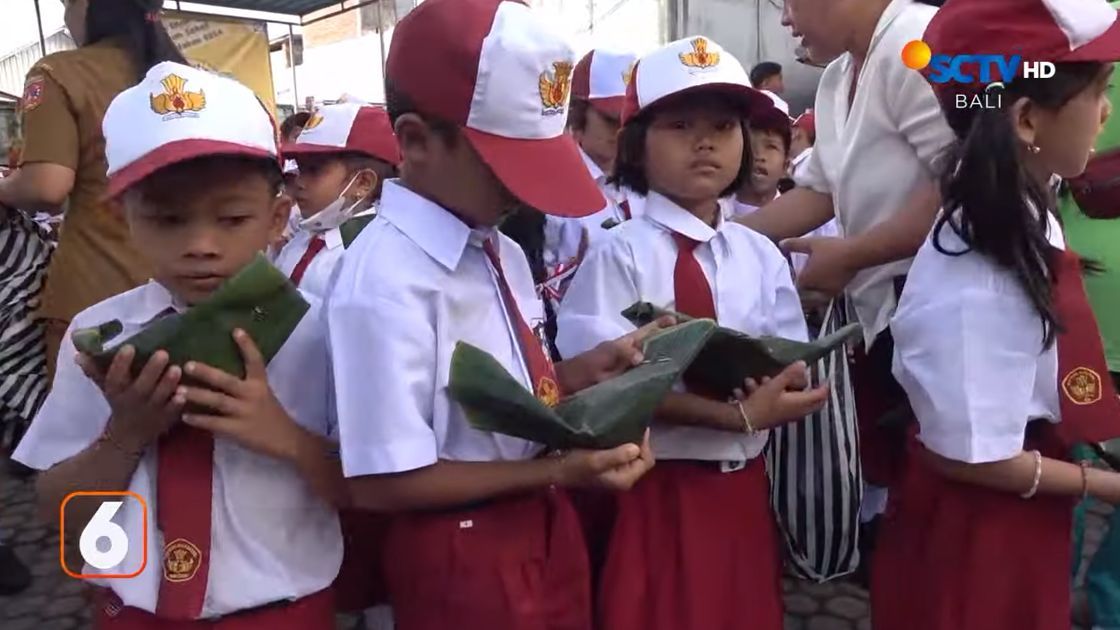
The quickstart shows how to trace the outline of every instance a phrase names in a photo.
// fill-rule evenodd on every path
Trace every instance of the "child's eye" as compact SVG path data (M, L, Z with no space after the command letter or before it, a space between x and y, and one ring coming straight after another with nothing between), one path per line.
M250 219L250 215L235 215L233 216L226 216L219 219L220 223L227 226L234 227L242 225Z
M717 131L727 131L733 128L736 124L736 122L732 120L726 120L724 121L717 122L716 127Z
M673 129L680 130L684 130L689 128L689 123L685 120L675 120L670 122L670 127Z
M151 218L153 222L160 226L166 227L170 227L182 225L184 222L182 218L174 214L157 214Z

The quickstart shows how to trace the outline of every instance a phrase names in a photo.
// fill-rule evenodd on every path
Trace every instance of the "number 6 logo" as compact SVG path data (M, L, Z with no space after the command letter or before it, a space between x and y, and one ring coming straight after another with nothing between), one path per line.
M97 578L128 578L138 576L147 565L147 504L137 493L126 492L75 492L66 496L60 505L60 562L65 573L71 577L80 579ZM70 501L77 497L101 497L101 502L94 514L82 530L79 539L79 550L83 561L94 568L108 573L85 574L72 572L67 565L65 556L66 538L66 508ZM134 572L107 572L115 569L120 569L128 554L131 542L127 532L112 519L128 500L137 502L141 511L143 556L140 565Z

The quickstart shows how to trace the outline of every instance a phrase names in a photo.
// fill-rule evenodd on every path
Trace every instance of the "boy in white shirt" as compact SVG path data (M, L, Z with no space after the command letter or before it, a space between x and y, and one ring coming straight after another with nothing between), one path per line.
M379 214L348 249L332 284L326 307L343 465L357 507L393 513L384 563L391 605L401 630L454 628L557 628L584 630L591 628L590 582L585 547L564 487L627 488L653 465L648 449L631 443L608 451L573 451L545 458L542 445L474 429L447 390L455 344L465 341L486 351L546 403L629 367L636 358L632 337L553 366L542 343L543 308L522 249L494 227L522 203L556 216L581 217L601 209L604 200L581 164L577 147L564 130L573 53L566 43L523 3L497 0L426 0L397 25L387 63L388 108L402 148L402 179L385 184Z
M314 302L267 365L244 330L233 333L246 363L244 379L201 364L170 365L167 351L157 351L142 369L132 364L136 349L122 346L107 371L77 352L69 334L65 337L52 390L14 457L39 471L39 499L43 514L56 519L62 499L74 491L132 491L146 500L148 509L126 501L113 518L131 540L124 561L110 569L87 566L83 573L112 574L144 569L131 579L98 579L96 627L107 630L266 628L322 628L330 626L334 608L329 588L338 571L343 549L336 512L320 495L342 504L345 490L328 432L328 382L326 346ZM104 123L110 194L121 201L138 249L153 263L154 281L95 305L74 317L70 331L119 319L125 339L156 319L199 303L256 257L282 231L291 204L280 195L281 175L274 124L252 91L234 81L170 61L151 68L144 81L117 96L108 109ZM100 502L83 502L67 510L68 535L81 533ZM210 409L210 415L183 414L187 404Z
M354 217L371 212L379 198L383 181L396 177L396 168L400 161L400 151L384 108L354 103L344 103L323 107L311 116L296 142L283 146L283 156L296 160L298 173L291 191L302 215L299 229L277 256L276 265L298 286L318 296L323 296L329 279L348 242L361 224L356 222L344 231L341 226Z
M733 215L726 218L732 219L750 214L779 196L779 182L786 177L790 166L789 153L791 142L791 126L786 103L776 95L763 91L773 101L773 107L767 107L751 113L749 121L749 139L753 161L748 177L744 179L733 200Z

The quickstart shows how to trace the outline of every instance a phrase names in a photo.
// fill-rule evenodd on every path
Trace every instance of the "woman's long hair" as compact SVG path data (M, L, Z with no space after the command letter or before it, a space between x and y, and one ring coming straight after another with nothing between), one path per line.
M944 210L934 227L933 245L941 254L956 255L974 251L990 258L999 265L1012 271L1040 318L1046 347L1052 346L1060 326L1054 309L1052 283L1054 259L1048 237L1048 215L1056 209L1054 192L1029 172L1024 159L1026 148L1018 138L1009 111L1016 102L1025 99L1046 110L1058 110L1100 78L1105 70L1104 64L1090 62L1057 64L1055 76L1045 79L1017 79L1000 88L989 89L989 99L1000 96L1000 108L957 108L951 94L942 99L942 109L958 140L947 151L942 164L941 189ZM940 236L945 227L954 231L968 247L965 251L949 251L942 246Z
M162 0L89 0L85 23L87 45L106 40L117 40L126 48L136 67L139 82L153 65L166 61L188 63L174 43L159 18Z

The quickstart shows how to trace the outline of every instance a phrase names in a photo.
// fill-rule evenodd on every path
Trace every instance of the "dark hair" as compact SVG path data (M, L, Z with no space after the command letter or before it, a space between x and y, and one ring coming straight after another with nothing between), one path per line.
M588 109L590 105L589 101L578 98L571 98L569 105L569 109L567 121L567 127L572 130L582 131L586 127L587 123Z
M1017 136L1008 112L1013 104L1024 98L1045 110L1058 110L1100 78L1105 70L1104 64L1093 62L1057 63L1055 76L1045 79L1017 79L1001 87L997 85L989 88L989 99L999 97L999 108L957 108L954 100L957 94L943 94L941 100L942 111L958 140L947 149L941 165L941 190L944 211L934 226L933 246L944 255L961 255L971 250L990 258L1000 266L1012 270L1040 318L1046 348L1051 346L1061 325L1055 312L1051 279L1055 261L1048 239L1048 215L1057 208L1054 193L1049 186L1039 183L1028 170L1023 160L1024 147ZM941 230L946 227L954 231L968 247L963 251L948 251L941 244Z
M749 121L749 127L751 130L775 133L781 138L787 158L790 151L792 143L792 130L790 124L772 123L765 121Z
M758 87L763 82L772 77L782 74L782 67L779 63L768 61L763 61L753 67L750 72L749 78L752 86Z
M415 114L421 117L446 144L454 145L459 136L459 129L457 125L421 111L409 97L401 91L390 81L386 79L386 108L391 124L395 127L399 118L406 114Z
M297 128L305 127L311 116L310 112L298 112L286 118L281 125L280 130L281 137L285 139Z
M544 261L546 215L536 209L522 205L516 211L505 218L500 227L501 231L521 246L528 261L534 283L539 286L546 280L548 274ZM543 300L545 312L545 332L552 358L556 361L562 360L555 343L557 332L557 319L550 300L546 296Z
M85 20L86 38L85 45L94 44L107 39L117 39L127 50L135 65L138 79L142 80L149 69L160 62L170 61L184 64L188 63L167 32L159 18L159 12L163 4L161 0L92 0L89 4Z
M614 172L608 179L608 183L623 186L643 196L649 193L650 188L645 169L645 156L646 135L656 113L682 100L673 99L667 102L657 104L643 111L624 125L620 132ZM721 197L733 194L750 175L753 163L747 118L744 114L741 120L741 126L743 137L743 154L739 170L733 182L721 193ZM722 102L735 103L735 107L740 107L739 103L721 94L684 95L684 99L710 98L712 102Z
M341 156L347 171L348 176L352 176L363 170L371 170L377 175L378 181L376 187L371 192L371 199L375 201L380 199L382 187L385 181L397 177L398 173L397 168L391 164L382 160L365 154L355 153L348 153Z

